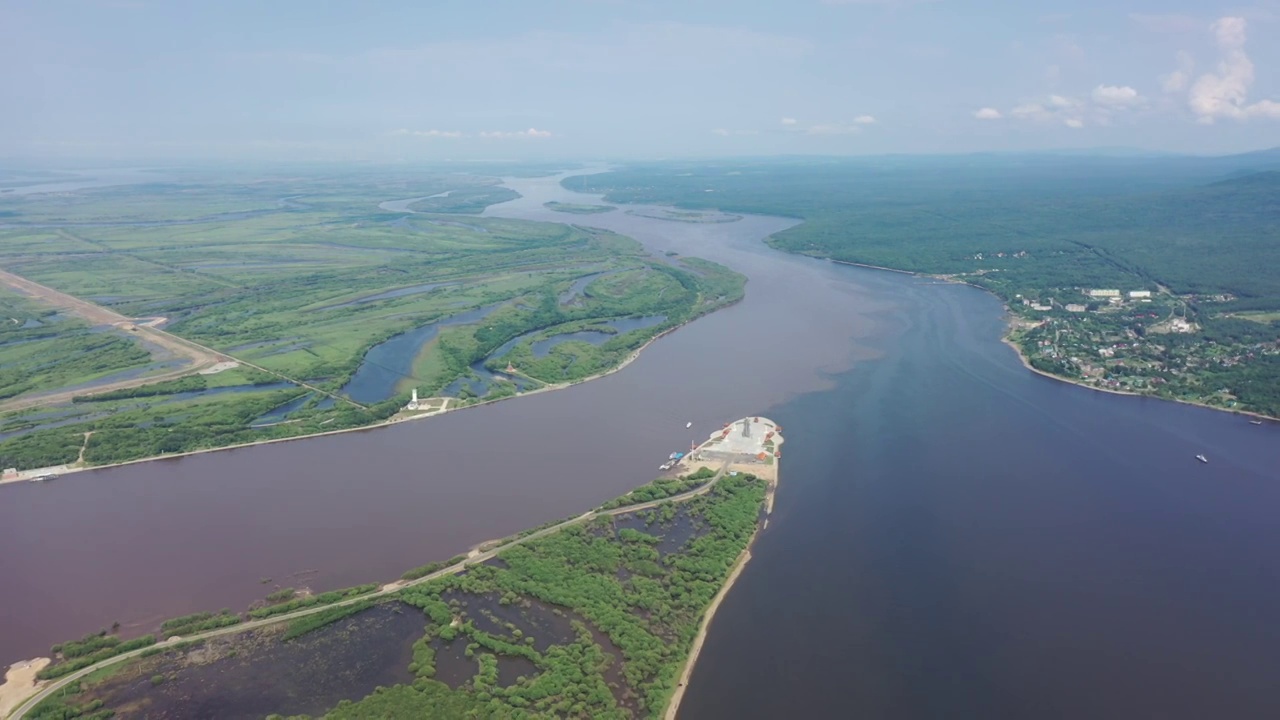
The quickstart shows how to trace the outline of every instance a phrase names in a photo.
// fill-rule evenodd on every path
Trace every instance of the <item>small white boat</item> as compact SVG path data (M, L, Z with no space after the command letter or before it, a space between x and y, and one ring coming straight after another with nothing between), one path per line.
M1208 463L1207 457L1203 454L1198 454L1194 457L1202 463Z
M686 429L691 428L692 424L692 422L690 421L686 423Z
M1255 425L1261 425L1264 423L1260 420L1250 420L1250 424Z

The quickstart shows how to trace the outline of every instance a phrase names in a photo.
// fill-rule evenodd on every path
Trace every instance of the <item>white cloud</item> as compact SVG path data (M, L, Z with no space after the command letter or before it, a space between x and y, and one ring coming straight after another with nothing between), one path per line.
M1188 99L1189 106L1201 123L1212 124L1217 118L1230 118L1240 120L1256 117L1280 119L1280 104L1269 99L1248 104L1248 91L1254 80L1254 66L1244 51L1246 22L1242 17L1222 17L1210 26L1223 57L1217 67L1217 72L1201 75L1191 87Z
M759 134L759 130L749 129L743 129L733 130L722 128L717 128L710 131L715 135L723 137L734 136L750 136Z
M841 135L855 134L861 131L861 128L855 125L833 123L831 124L822 124L811 126L806 130L807 134L820 136Z
M1003 116L999 110L989 107L984 107L974 112L973 116L978 119L983 120L997 120L1002 118Z
M477 136L487 139L531 138L547 138L552 137L552 132L530 128L526 130L516 131L481 131Z
M861 125L868 125L875 124L876 120L874 116L868 115L861 115L854 118L853 123Z
M782 117L781 120L781 124L787 126L793 126L797 124L797 119L790 117Z
M1195 18L1184 14L1152 14L1130 13L1129 18L1141 28L1150 32L1170 34L1189 32L1199 28L1200 24Z
M1184 51L1179 51L1177 55L1178 61L1178 69L1166 75L1160 77L1162 90L1167 93L1181 92L1187 88L1194 68L1194 61L1190 54Z
M391 135L404 136L438 138L460 138L464 136L462 132L458 131L444 131L436 129L422 130L410 130L406 128L401 128L392 132Z
M727 129L721 128L716 128L711 131L713 135L724 136L726 137L730 135L730 133Z
M1077 99L1058 95L1050 95L1046 101L1025 103L1014 107L1009 113L1009 117L1019 120L1033 121L1042 123L1061 122L1070 127L1076 128L1084 126L1084 116L1090 110L1085 103Z
M1051 113L1042 105L1038 103L1028 103L1016 106L1009 112L1011 116L1018 119L1045 119L1051 116Z
M1092 101L1101 106L1113 108L1125 108L1140 105L1144 99L1134 88L1127 86L1118 86L1098 85L1092 92Z

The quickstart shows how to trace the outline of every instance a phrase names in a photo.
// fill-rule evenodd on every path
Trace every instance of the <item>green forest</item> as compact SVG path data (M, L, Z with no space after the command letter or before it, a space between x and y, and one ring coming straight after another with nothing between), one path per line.
M562 184L574 190L604 194L611 201L673 204L684 208L774 214L805 221L769 239L777 249L836 260L937 275L986 288L1003 299L1014 314L1032 321L1053 320L1053 332L1017 336L1033 341L1072 335L1076 341L1064 347L1023 347L1035 367L1076 381L1280 416L1280 316L1271 314L1280 308L1280 156L1273 152L1223 158L1163 157L1118 158L1040 155L991 155L643 164L604 174L569 177ZM1088 288L1152 291L1162 312L1187 316L1197 327L1190 335L1143 336L1149 322L1108 315L1083 295ZM1083 316L1062 311L1070 303L1086 304L1089 318L1113 329L1111 344L1138 342L1150 344L1148 372L1134 382L1132 362L1068 362L1052 356L1099 356L1103 335L1080 326ZM1028 311L1023 298L1051 304L1053 312Z
M493 560L403 589L376 602L419 609L427 629L411 643L410 682L378 687L340 703L322 715L327 718L414 717L487 718L658 718L666 709L706 609L757 530L767 488L764 480L748 474L723 476L706 494L637 513L603 515L506 549ZM99 671L37 707L32 718L109 717L119 703L146 688L148 706L192 702L185 676L207 663L253 662L270 657L271 647L330 632L338 642L359 642L342 625L376 606L371 599L297 618L276 634L247 631L245 641L213 648L208 641L190 641L179 647L155 647L121 665ZM84 667L79 658L105 657L155 642L150 638L124 643L104 632L55 648L64 659L51 668ZM226 627L241 617L224 611L189 615L165 622L167 632ZM284 591L272 595L279 601L249 614L254 618L302 607ZM205 685L195 692L224 700L253 689ZM376 585L332 593L337 598L358 598ZM517 677L502 669L513 662L523 669ZM278 717L307 718L281 707ZM688 477L687 484L706 482L704 473ZM293 671L262 666L261 673ZM142 687L131 678L148 678L153 682ZM200 663L189 662L189 653L200 653Z

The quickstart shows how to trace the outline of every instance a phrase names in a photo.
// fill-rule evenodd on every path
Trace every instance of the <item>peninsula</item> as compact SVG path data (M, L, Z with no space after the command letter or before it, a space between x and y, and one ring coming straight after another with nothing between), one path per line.
M157 627L158 634L124 640L106 631L55 646L56 662L29 661L37 682L18 672L5 693L28 692L10 718L129 717L199 705L214 712L277 717L460 716L473 712L522 717L673 718L717 607L750 557L749 548L771 511L779 476L782 429L768 418L747 417L719 428L657 480L590 512L474 548L468 554L408 571L400 581L314 595L291 588L275 589L247 613L209 612L168 620Z

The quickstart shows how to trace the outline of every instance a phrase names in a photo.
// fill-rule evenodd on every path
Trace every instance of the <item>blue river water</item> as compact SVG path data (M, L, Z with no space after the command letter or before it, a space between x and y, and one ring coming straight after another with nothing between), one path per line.
M450 316L440 320L397 335L373 347L365 356L351 380L339 391L357 402L368 403L380 402L393 396L398 385L408 377L412 377L413 362L423 346L435 338L441 328L478 322L499 308L503 303L497 303Z
M38 486L22 483L0 488L0 528L14 552L0 554L0 661L18 660L117 620L144 633L154 618L248 604L262 595L260 579L304 572L313 591L392 579L406 569L596 505L650 480L667 455L737 416L766 415L782 423L787 439L775 512L752 548L753 557L713 620L680 713L681 718L1259 718L1280 716L1275 681L1280 665L1280 427L1195 407L1095 392L1032 374L1000 340L1006 319L996 298L972 288L782 254L760 242L794 221L749 216L732 223L678 223L610 212L573 221L633 236L656 254L670 251L724 263L749 277L746 299L663 337L623 371L589 383L381 429L80 473ZM598 197L567 192L553 179L509 179L522 198L490 209L489 215L555 221L546 201L596 203Z

